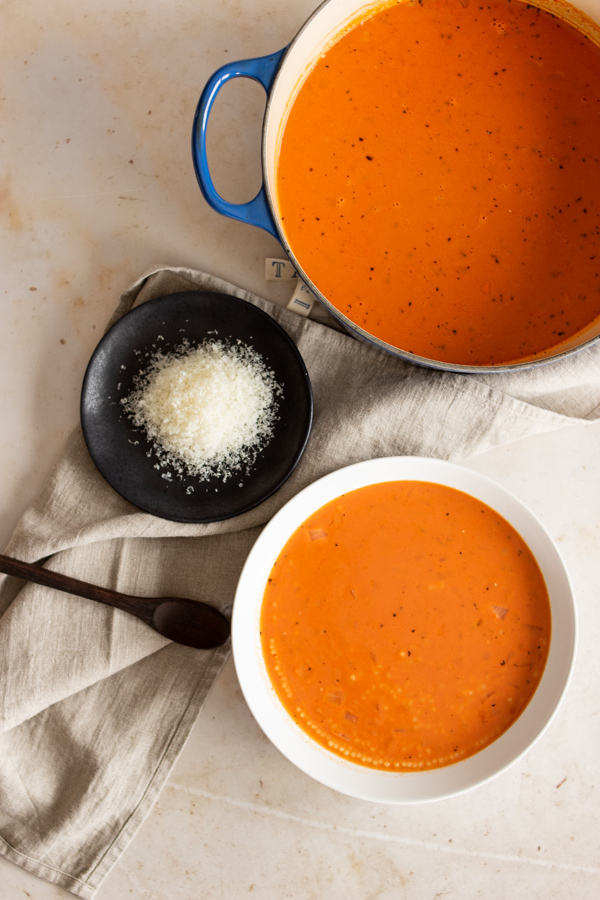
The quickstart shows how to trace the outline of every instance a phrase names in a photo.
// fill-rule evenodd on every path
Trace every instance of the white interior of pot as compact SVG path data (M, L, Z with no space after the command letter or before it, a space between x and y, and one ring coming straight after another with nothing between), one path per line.
M276 217L276 164L284 124L293 100L315 61L330 47L341 34L355 23L357 19L364 18L369 12L381 6L381 0L371 0L366 3L362 0L330 0L316 10L297 35L289 48L271 93L265 121L263 148L263 159L267 188Z
M498 372L528 367L564 357L600 337L600 317L568 341L518 362L491 366L469 366L444 362L416 356L384 342L362 329L337 310L319 290L295 257L285 237L279 218L276 191L276 168L280 144L287 116L294 99L316 60L347 30L379 8L386 5L385 0L327 0L307 21L290 45L271 92L265 118L263 137L263 169L267 194L283 247L309 287L339 321L354 335L380 349L418 364L454 372ZM578 0L576 7L560 0L529 0L530 4L546 10L572 24L600 46L600 0Z

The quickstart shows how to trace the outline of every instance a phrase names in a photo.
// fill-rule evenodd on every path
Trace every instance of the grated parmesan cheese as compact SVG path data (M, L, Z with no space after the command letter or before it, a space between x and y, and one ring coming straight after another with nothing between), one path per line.
M195 348L186 341L172 353L155 352L146 369L135 378L133 392L121 400L124 410L135 426L143 428L159 461L158 467L170 466L179 475L190 474L205 479L216 476L225 481L234 471L250 466L272 437L277 414L277 400L284 392L258 352L239 342L231 346L219 340L207 340ZM172 476L168 473L161 476L168 479Z

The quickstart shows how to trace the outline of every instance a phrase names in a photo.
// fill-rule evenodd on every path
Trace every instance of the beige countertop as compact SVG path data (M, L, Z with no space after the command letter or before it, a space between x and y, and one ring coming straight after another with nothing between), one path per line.
M289 300L290 287L264 281L264 258L282 255L278 243L266 233L219 216L206 205L197 186L190 155L191 126L198 97L209 75L225 61L265 54L283 47L315 6L314 0L108 0L100 5L89 0L3 0L2 15L0 166L0 377L1 464L0 542L4 545L23 510L44 483L68 432L78 421L79 392L85 367L122 290L154 264L183 265L206 270L282 304ZM231 661L217 683L154 810L99 891L97 900L190 900L197 897L219 898L389 900L403 897L501 900L540 897L596 898L600 891L599 703L600 579L600 427L579 427L525 440L470 459L467 464L513 490L542 520L560 547L575 585L580 621L580 645L573 681L562 709L542 740L517 764L491 783L458 798L414 808L375 805L338 795L296 770L263 736L242 698ZM249 199L260 185L259 148L263 93L255 83L237 82L223 89L211 123L211 157L216 183L231 200ZM71 895L0 859L0 900L65 898Z

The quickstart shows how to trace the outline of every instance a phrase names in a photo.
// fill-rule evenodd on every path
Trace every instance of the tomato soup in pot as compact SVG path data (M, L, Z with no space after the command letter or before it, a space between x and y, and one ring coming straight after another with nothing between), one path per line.
M384 343L421 359L460 367L501 366L554 356L598 331L600 316L600 51L597 25L565 3L553 3L552 12L515 0L406 0L378 5L356 24L349 25L313 63L294 94L280 130L273 193L283 235L295 262L320 293L352 326Z

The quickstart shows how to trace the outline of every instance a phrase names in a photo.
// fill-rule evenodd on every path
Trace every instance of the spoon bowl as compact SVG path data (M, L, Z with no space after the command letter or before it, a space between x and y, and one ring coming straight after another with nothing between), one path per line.
M198 648L218 647L228 639L230 631L229 622L219 611L207 604L182 598L156 598L156 604L152 617L152 626L162 635L175 642Z
M221 645L229 638L230 629L229 622L219 610L205 603L185 598L151 598L134 596L104 588L31 564L0 554L0 572L81 597L103 603L130 613L143 621L167 639L197 649L211 649Z

